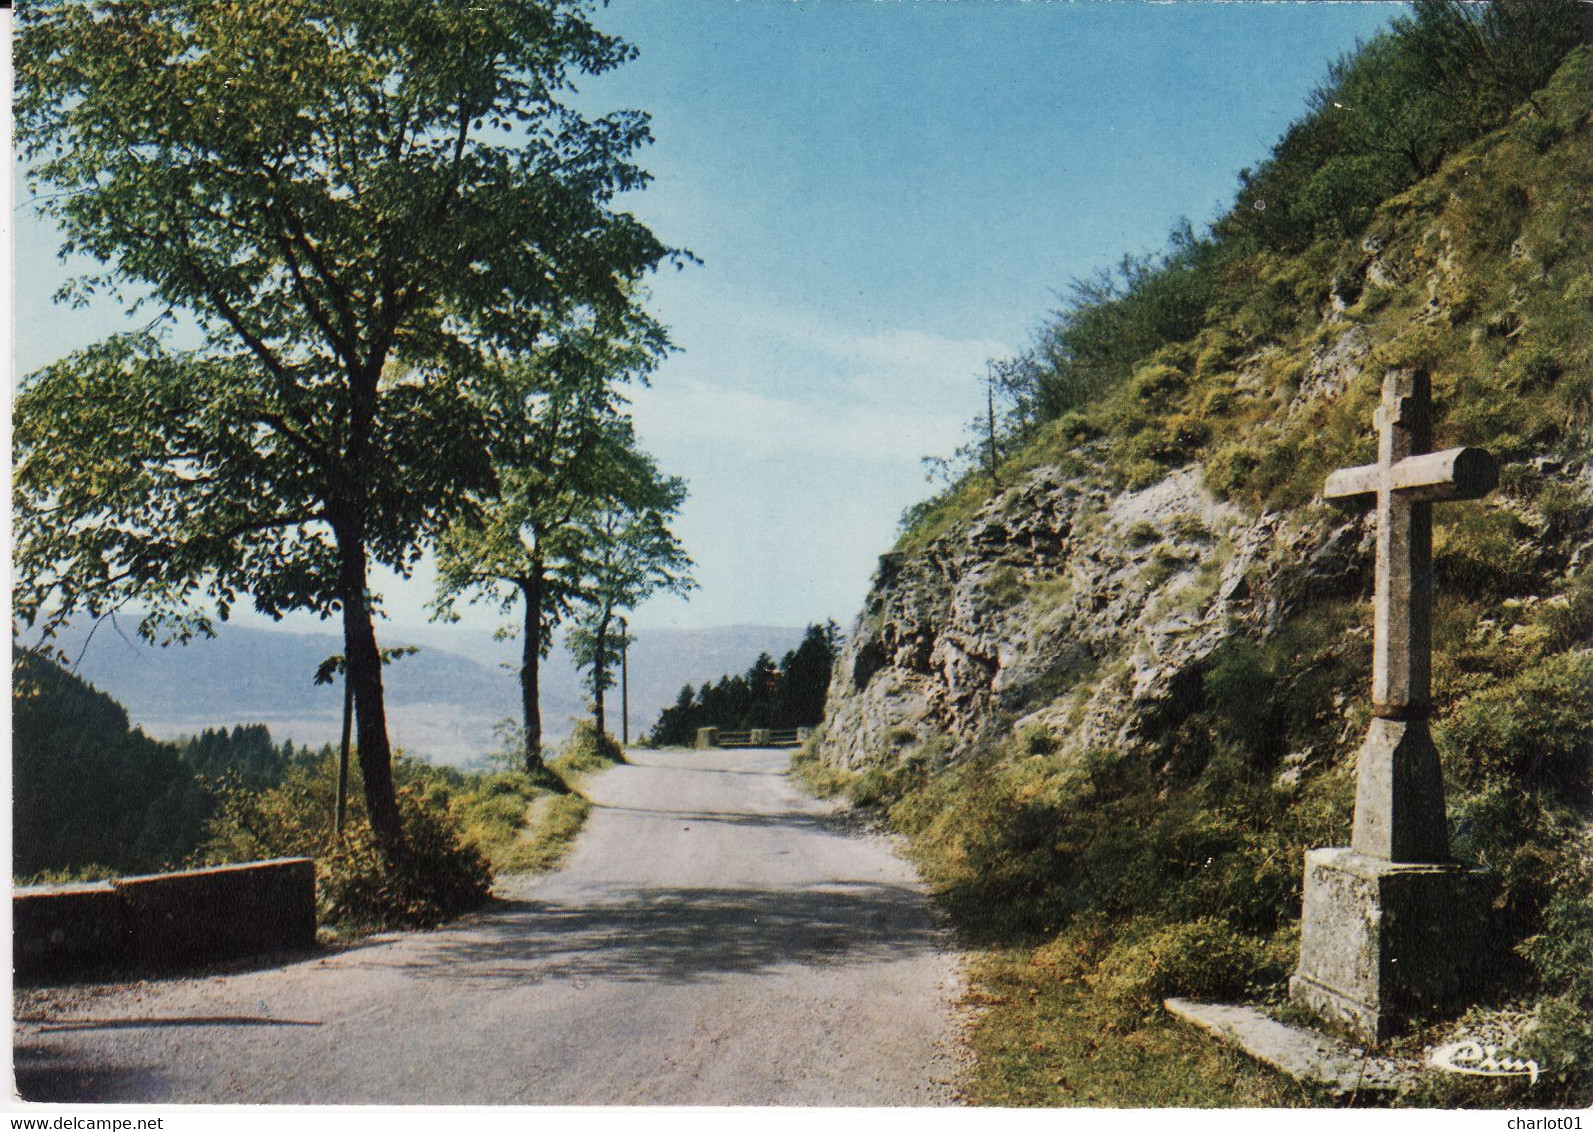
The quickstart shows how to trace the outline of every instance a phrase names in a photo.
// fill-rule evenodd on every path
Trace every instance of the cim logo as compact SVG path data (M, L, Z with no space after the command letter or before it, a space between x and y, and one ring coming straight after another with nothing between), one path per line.
M1539 1066L1535 1060L1522 1059L1508 1052L1501 1053L1496 1046L1483 1044L1474 1040L1463 1040L1445 1044L1432 1050L1428 1059L1429 1065L1449 1072L1483 1076L1528 1076L1532 1085L1538 1080Z

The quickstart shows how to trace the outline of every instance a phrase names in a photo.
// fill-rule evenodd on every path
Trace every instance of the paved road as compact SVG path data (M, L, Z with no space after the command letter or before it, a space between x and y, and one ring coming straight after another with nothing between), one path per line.
M785 752L633 752L633 763L588 780L595 808L564 869L542 877L509 877L497 906L437 932L386 936L342 953L222 975L24 994L17 999L17 1086L28 1099L240 1103L438 1103L752 1105L894 1105L951 1103L957 1062L951 1003L960 989L956 959L933 924L911 869L879 838L848 830L825 804L803 797L784 776Z

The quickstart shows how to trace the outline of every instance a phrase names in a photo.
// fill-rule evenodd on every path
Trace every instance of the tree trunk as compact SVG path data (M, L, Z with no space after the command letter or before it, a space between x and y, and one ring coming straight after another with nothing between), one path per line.
M594 722L599 740L606 735L605 689L606 663L606 642L608 619L606 614L599 622L595 637L595 650L593 666Z
M541 645L541 612L542 586L540 576L520 579L524 608L523 647L520 676L523 718L523 733L525 768L526 774L534 774L542 769L542 724L539 702L539 676Z
M391 753L385 721L381 658L366 597L367 557L362 537L339 531L344 639L345 673L354 697L356 742L367 808L373 831L384 851L389 852L402 843L403 833L392 776Z

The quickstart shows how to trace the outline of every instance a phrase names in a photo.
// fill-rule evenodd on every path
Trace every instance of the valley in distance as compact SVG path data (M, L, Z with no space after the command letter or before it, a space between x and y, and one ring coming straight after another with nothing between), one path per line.
M88 626L74 625L55 642L75 664L75 673L125 706L133 723L155 739L178 739L210 729L264 723L275 740L316 747L340 740L342 684L315 686L313 676L323 659L343 651L339 634L221 625L215 637L163 648L140 641L133 632L136 621L122 618L118 627L102 623L85 650ZM491 632L444 626L393 626L380 638L384 648L417 645L421 651L394 661L384 671L388 721L395 748L436 763L464 767L478 764L503 745L493 729L501 720L519 717L519 640L496 640ZM707 628L633 630L636 640L630 650L630 736L633 743L643 738L684 686L743 671L764 651L776 659L801 643L803 628L739 625ZM588 697L563 643L556 645L541 668L541 700L547 745L557 747L569 734L572 720L589 714ZM622 733L618 685L608 695L608 724L616 738Z

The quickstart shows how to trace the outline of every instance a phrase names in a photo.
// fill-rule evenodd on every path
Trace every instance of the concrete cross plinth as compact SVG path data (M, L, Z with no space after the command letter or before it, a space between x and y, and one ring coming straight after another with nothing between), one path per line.
M1378 463L1334 472L1325 482L1324 499L1376 496L1377 524L1374 607L1373 719L1359 755L1354 826L1350 848L1307 852L1301 963L1291 983L1291 995L1325 1019L1369 1042L1382 1041L1408 1016L1453 1005L1464 983L1464 969L1481 929L1480 884L1475 871L1450 863L1440 762L1429 731L1430 712L1433 502L1479 498L1497 485L1497 467L1488 452L1471 447L1432 453L1430 384L1425 373L1395 372L1386 376L1376 422L1380 434Z

